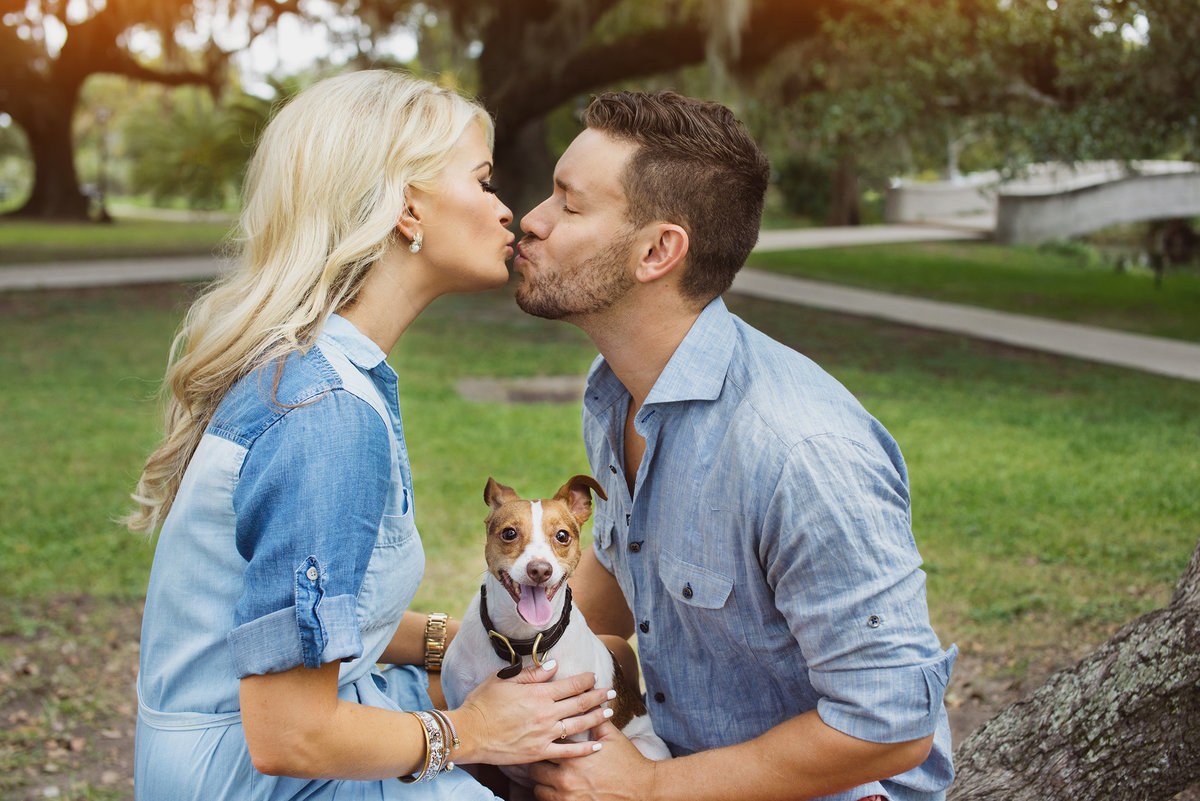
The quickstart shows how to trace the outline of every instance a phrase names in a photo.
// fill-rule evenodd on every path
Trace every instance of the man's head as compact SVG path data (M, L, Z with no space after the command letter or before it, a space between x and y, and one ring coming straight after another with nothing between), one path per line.
M687 98L672 92L657 93L621 92L597 95L584 113L587 127L637 146L622 174L629 221L637 228L658 220L678 224L688 233L689 245L681 288L686 297L705 303L728 289L734 277L757 242L769 172L768 160L729 109L718 103Z
M514 268L526 278L517 293L517 301L528 313L552 318L574 318L608 308L637 283L671 272L677 276L679 290L688 305L698 309L726 290L756 242L768 176L767 160L730 111L719 104L691 99L672 93L651 94L622 92L596 96L585 115L586 129L571 145L557 164L554 194L521 220L526 233Z

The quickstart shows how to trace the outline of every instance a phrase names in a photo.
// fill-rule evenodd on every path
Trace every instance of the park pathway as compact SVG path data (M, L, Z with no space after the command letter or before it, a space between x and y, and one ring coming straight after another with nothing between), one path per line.
M800 279L752 269L741 270L731 290L745 295L886 320L911 326L942 331L1085 360L1200 382L1200 344L1191 343L979 308L857 289ZM163 259L117 260L32 265L0 268L0 291L57 289L143 283L206 280L216 275L220 264L210 256ZM780 250L919 241L975 240L987 236L977 228L921 225L888 225L847 228L824 228L762 232L758 250Z

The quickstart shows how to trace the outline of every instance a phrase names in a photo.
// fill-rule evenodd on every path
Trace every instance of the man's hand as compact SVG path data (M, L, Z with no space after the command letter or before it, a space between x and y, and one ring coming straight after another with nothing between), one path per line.
M530 766L530 776L536 783L535 796L538 801L643 801L653 797L656 762L645 758L627 737L610 722L606 722L594 730L597 741L603 746L599 751L584 757L553 762L541 762Z

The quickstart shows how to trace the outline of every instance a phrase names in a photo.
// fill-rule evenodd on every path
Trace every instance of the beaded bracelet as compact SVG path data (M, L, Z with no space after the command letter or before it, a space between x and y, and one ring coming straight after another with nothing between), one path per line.
M406 783L429 782L442 772L453 768L453 763L449 762L449 750L447 746L447 738L440 719L433 713L426 711L409 711L420 722L425 739L426 749L425 761L420 771L410 776L399 777L400 781Z

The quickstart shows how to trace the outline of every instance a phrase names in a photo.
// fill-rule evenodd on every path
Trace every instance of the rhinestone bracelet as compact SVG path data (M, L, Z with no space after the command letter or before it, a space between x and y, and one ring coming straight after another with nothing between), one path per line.
M449 761L449 750L447 746L447 739L440 721L433 713L426 711L409 711L421 723L426 745L426 754L425 761L420 771L410 776L399 777L400 781L406 783L427 782L432 780L441 772L452 769L453 765Z

